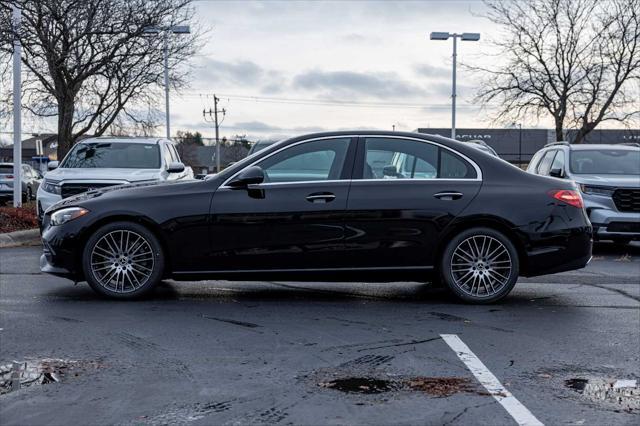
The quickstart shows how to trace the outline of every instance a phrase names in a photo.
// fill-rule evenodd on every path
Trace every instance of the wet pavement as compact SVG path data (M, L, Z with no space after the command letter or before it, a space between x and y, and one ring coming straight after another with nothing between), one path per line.
M87 286L38 273L39 247L0 249L0 424L126 424L492 424L517 424L499 402L504 396L486 389L440 335L457 335L509 392L541 422L547 424L640 424L637 387L640 376L640 245L620 249L604 243L595 247L593 262L584 270L520 280L511 296L496 306L469 306L456 303L444 292L419 283L316 283L211 281L182 283L167 281L147 301L117 302L99 300Z

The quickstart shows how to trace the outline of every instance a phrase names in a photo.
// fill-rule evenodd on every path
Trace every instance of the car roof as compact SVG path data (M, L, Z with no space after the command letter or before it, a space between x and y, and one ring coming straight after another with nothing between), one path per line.
M636 145L626 144L573 144L569 146L571 150L584 150L611 149L636 150L640 149L640 146Z
M83 139L77 143L84 143L117 142L135 143L146 144L157 144L163 141L170 143L174 143L169 140L164 138L152 137L138 137L116 136L101 136L99 137L94 137Z

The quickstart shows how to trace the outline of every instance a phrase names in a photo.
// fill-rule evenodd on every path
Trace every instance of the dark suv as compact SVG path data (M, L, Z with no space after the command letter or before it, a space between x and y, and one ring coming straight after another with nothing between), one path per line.
M585 206L594 230L594 239L611 240L625 245L632 240L640 240L640 144L596 144L572 145L566 142L557 142L549 144L535 154L528 167L527 172L554 177L570 179L578 183L581 190Z

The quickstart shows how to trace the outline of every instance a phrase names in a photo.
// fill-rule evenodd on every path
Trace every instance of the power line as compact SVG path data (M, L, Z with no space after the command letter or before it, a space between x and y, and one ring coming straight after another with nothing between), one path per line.
M451 104L425 104L409 103L387 102L359 101L348 101L298 98L288 98L274 97L256 96L232 94L218 94L219 97L242 102L269 103L288 105L334 106L343 107L368 108L375 108L414 109L449 109ZM207 93L187 93L179 96L189 98L197 97L201 99L213 96ZM461 105L462 108L480 109L482 106L472 105Z

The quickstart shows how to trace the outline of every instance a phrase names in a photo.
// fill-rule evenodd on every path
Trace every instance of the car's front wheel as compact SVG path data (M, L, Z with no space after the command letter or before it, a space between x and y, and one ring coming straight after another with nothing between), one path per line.
M88 240L83 251L82 265L87 282L97 292L108 297L126 299L139 297L149 292L161 279L163 275L165 258L161 245L156 237L144 226L130 222L114 222L99 228Z
M460 299L466 302L479 304L495 302L507 296L516 283L519 273L519 262L517 252L512 242L503 234L490 228L479 227L465 230L453 238L446 247L443 254L441 265L441 271L444 282L453 293Z

